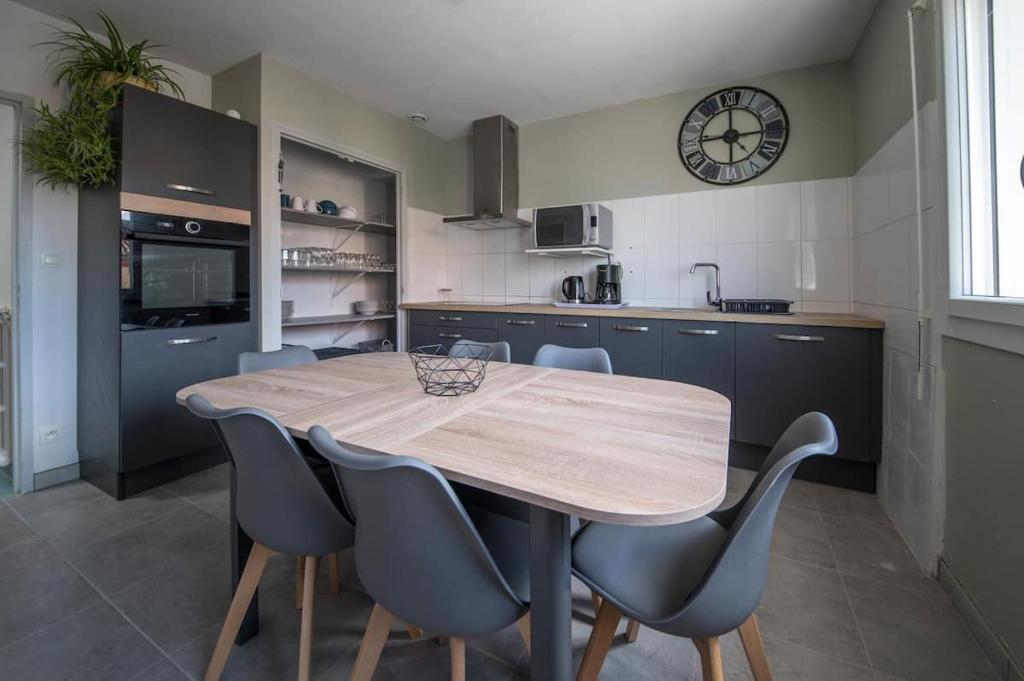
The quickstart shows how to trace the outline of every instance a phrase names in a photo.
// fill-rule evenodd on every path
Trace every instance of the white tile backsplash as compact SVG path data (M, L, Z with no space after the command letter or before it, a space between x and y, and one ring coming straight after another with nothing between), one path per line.
M850 181L847 177L834 179L810 181L801 183L802 238L806 241L849 238L849 203Z
M802 243L802 292L801 297L804 302L840 302L848 305L850 298L850 246L847 240L834 240L832 241L810 241Z
M521 252L510 252L505 254L506 296L519 296L530 297L530 263L529 256Z
M801 237L801 204L799 183L787 183L783 184L765 185L756 187L756 240L760 243L767 242L798 241Z
M701 191L679 194L680 236L679 241L680 245L695 244L713 244L717 242L716 229L716 191Z
M717 247L713 244L696 244L679 247L679 296L681 300L698 300L702 306L706 300L706 292L711 291L713 296L715 279L713 270L709 268L702 268L690 275L690 269L696 262L717 262Z
M506 287L506 257L504 253L490 253L482 255L482 292L484 296L504 296L507 294Z
M660 248L644 248L644 264L645 299L671 300L679 300L679 249L675 247L664 247Z
M679 245L679 231L680 207L679 194L645 197L644 202L644 248L673 248Z
M757 261L756 244L750 243L743 244L722 244L717 247L717 256L716 261L721 270L721 286L723 298L744 298L757 296Z
M779 243L759 243L756 247L757 269L757 296L763 298L771 298L797 301L801 301L801 244L796 242L781 242Z
M715 191L716 205L716 235L718 244L751 243L756 240L756 190L752 187L739 187Z

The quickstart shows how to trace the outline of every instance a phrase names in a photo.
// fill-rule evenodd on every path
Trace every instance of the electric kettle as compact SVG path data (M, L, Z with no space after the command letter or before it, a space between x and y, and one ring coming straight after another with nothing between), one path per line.
M575 303L584 303L586 299L585 287L583 277L579 276L571 276L565 278L562 283L562 294L566 302Z

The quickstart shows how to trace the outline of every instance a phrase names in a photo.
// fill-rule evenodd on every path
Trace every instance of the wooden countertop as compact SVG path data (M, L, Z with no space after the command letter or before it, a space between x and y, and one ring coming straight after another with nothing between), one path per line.
M562 308L549 304L519 304L493 305L478 303L459 303L428 302L424 303L403 303L400 308L406 310L452 311L465 312L486 312L502 314L529 314L640 318L685 321L706 321L785 325L883 329L885 321L852 314L820 313L796 313L789 315L778 315L727 313L703 310L679 308L629 307L616 309Z
M275 416L298 438L314 425L325 426L338 441L388 454L414 456L437 467L448 478L532 504L593 520L630 525L657 525L681 522L704 516L719 505L725 495L730 424L730 402L723 395L695 386L677 382L491 362L478 391L458 397L436 397L424 393L406 353L368 353L286 368L213 380L184 388L176 394L179 402L197 392L219 408L260 407Z

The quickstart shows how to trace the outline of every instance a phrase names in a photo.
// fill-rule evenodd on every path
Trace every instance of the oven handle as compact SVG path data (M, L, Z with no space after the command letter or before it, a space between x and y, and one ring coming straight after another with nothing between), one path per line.
M156 241L187 244L225 246L232 247L249 246L249 239L243 240L213 239L198 237L170 235L149 233L124 233L123 238L129 241Z

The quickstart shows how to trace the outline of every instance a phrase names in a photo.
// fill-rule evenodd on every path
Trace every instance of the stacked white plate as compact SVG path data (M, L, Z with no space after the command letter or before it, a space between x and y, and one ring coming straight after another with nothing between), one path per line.
M282 320L288 320L293 316L294 312L294 300L282 300L281 303L282 306L281 313Z

